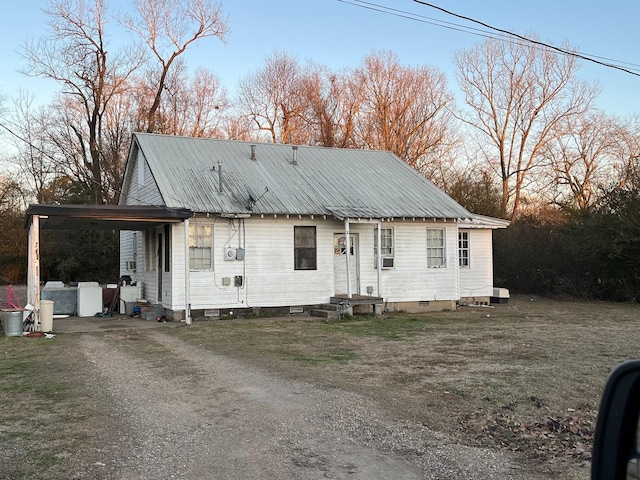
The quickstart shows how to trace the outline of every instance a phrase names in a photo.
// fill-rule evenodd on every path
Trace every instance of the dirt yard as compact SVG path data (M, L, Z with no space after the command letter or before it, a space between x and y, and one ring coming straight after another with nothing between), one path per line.
M553 301L522 296L496 307L461 307L457 311L420 315L401 314L378 319L356 317L333 323L307 318L227 319L165 329L60 335L52 339L0 338L0 379L0 478L24 479L209 478L265 478L588 479L593 429L602 387L610 370L623 360L640 356L640 305Z

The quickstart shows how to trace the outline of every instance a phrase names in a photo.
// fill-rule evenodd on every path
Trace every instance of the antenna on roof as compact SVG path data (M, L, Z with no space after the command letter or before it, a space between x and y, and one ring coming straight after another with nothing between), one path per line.
M250 186L246 185L246 188L249 196L249 200L247 208L248 210L252 210L254 205L269 191L268 187L265 187L265 189L261 196L257 196L255 193L251 188Z

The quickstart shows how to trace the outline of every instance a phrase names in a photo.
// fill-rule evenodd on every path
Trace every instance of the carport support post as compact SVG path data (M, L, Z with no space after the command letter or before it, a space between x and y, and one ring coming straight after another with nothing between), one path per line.
M191 325L190 302L190 273L189 250L190 252L189 243L189 220L188 218L184 220L184 233L185 255L185 322L187 325Z
M38 331L40 327L39 315L40 305L40 264L39 241L39 215L33 215L31 219L28 242L29 242L28 259L27 298L27 302L33 306L34 310L34 325Z

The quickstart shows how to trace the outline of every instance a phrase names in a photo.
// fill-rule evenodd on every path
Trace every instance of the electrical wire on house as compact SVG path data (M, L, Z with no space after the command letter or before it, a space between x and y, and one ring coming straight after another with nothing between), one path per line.
M456 13L422 0L413 0L415 3L438 10L446 14L484 27L484 29L472 27L460 23L450 22L410 12L363 0L337 0L339 2L389 15L478 36L507 42L519 45L532 44L539 48L554 51L560 54L570 56L609 68L615 69L636 76L640 76L640 65L633 63L567 49L559 47L540 41L494 26L473 18Z

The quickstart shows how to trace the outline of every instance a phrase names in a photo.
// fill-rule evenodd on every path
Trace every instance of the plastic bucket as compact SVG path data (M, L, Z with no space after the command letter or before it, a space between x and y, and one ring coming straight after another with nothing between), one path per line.
M51 332L53 329L53 313L54 301L48 300L40 300L40 332Z
M23 336L23 310L21 309L19 310L4 310L0 311L0 318L2 321L2 325L6 336Z

